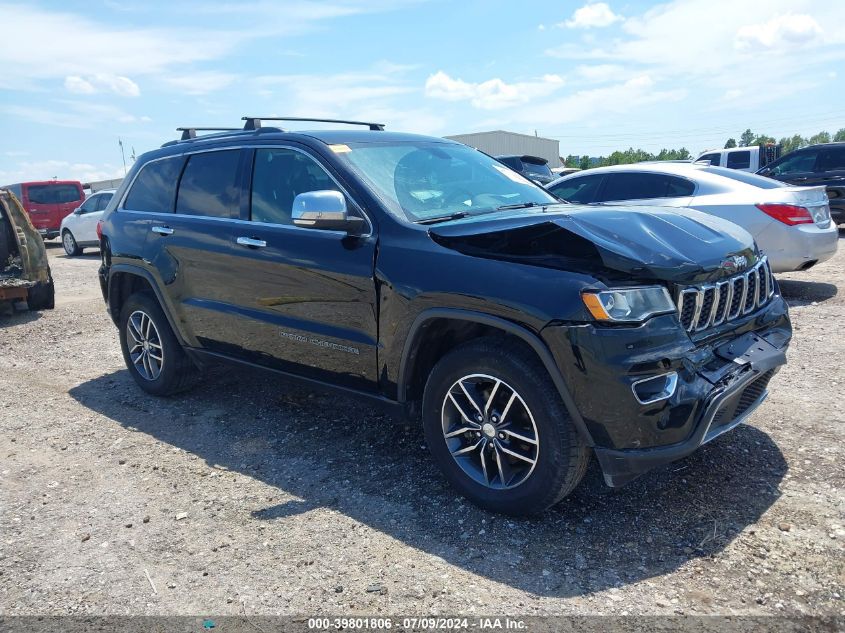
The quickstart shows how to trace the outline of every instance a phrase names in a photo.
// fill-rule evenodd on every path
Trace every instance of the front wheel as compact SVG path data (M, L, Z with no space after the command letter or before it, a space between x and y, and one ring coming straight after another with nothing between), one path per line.
M452 485L462 494L483 508L512 515L536 514L556 504L574 489L583 477L589 458L589 450L575 428L548 373L530 349L504 338L492 337L469 342L444 356L433 369L426 384L423 406L423 420L425 436L434 459Z
M78 245L72 233L68 230L64 230L62 234L62 244L65 251L68 256L77 256L81 254L83 250Z
M146 392L159 396L169 395L187 389L192 385L196 370L179 343L155 297L144 291L128 297L121 310L119 323L120 341L125 362L134 380Z

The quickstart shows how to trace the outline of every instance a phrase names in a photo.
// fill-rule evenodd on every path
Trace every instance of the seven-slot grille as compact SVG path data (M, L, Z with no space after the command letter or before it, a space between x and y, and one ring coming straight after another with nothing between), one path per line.
M764 305L774 293L774 284L770 267L765 256L751 269L723 281L686 288L681 291L678 298L678 310L681 323L687 331L697 332L747 314Z

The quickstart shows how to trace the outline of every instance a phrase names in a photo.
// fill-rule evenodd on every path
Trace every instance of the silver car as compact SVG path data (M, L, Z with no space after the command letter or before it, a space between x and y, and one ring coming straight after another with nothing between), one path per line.
M690 207L731 221L748 230L768 257L773 272L805 270L832 257L837 250L838 231L830 216L829 203L824 186L810 187L793 186L753 174L695 163L655 162L597 168L562 177L548 184L546 188L565 201L583 204L616 203L622 201L627 205Z

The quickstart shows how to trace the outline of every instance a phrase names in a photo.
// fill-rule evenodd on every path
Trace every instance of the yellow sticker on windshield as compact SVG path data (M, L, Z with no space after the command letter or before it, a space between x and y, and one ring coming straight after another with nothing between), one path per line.
M335 153L347 153L352 151L348 145L342 144L333 144L328 147Z

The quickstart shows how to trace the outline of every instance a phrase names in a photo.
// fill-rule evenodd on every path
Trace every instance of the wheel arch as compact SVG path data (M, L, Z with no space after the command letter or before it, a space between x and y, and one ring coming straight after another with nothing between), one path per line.
M514 337L524 343L534 352L549 374L576 428L589 447L594 446L594 442L549 349L537 335L521 325L496 316L466 310L445 308L434 308L421 312L412 323L402 352L397 383L397 398L400 403L406 404L420 395L415 392L433 365L442 355L436 346L424 346L425 341L442 330L436 324L455 322L467 325L469 336L462 339L459 343L486 335L502 334Z
M110 267L108 281L108 310L113 321L117 324L123 304L133 293L147 291L151 292L159 304L174 334L181 345L185 345L185 339L180 329L172 316L163 295L150 272L140 267L124 264L117 264Z

